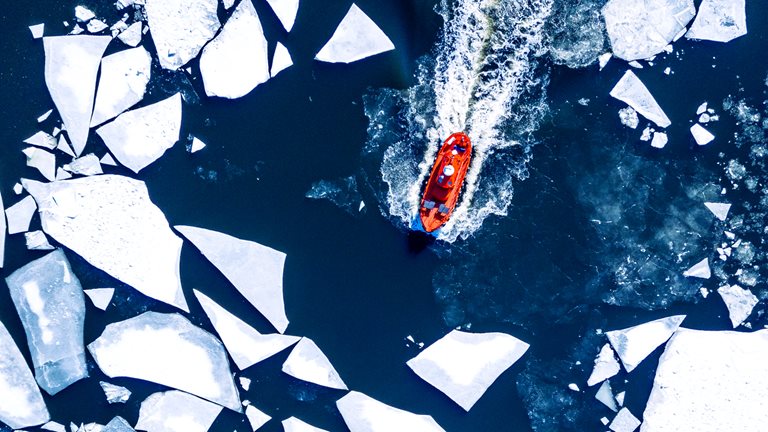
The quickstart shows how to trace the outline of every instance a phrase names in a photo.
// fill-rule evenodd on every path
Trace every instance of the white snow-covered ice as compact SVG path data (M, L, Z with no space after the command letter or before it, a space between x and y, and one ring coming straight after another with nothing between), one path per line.
M145 8L152 37L156 47L161 67L166 69L175 70L180 68L196 57L205 44L215 36L221 25L217 16L218 0L146 0Z
M613 411L617 412L619 408L618 407L609 380L605 380L598 389L595 395L595 399L596 399L602 403L607 407Z
M63 165L63 169L73 174L88 176L103 174L99 158L92 153L76 158L68 164Z
M103 58L101 64L101 73L95 102L95 106L91 121L91 127L99 125L117 116L143 99L151 74L151 57L144 47L138 47L121 51Z
M282 425L284 429L284 432L328 432L327 430L318 428L311 425L295 417L291 417L282 421Z
M143 27L142 22L138 21L132 24L126 29L121 32L117 37L121 41L125 44L131 47L137 47L141 43L142 35L142 31Z
M610 430L616 432L633 432L640 426L641 422L626 408L622 408L615 417L610 424L609 427Z
M41 148L35 147L26 147L23 151L26 157L26 163L28 167L35 168L49 181L54 181L56 172L56 160L54 154Z
M295 345L288 357L282 366L282 371L298 379L325 387L342 390L348 390L346 385L328 359L320 349L311 339L304 337Z
M626 103L649 120L654 122L660 127L665 128L669 126L671 122L644 84L640 80L631 70L627 70L620 80L610 92L611 96Z
M746 0L703 0L700 6L695 20L686 34L686 38L693 39L707 40L721 42L728 42L734 39L747 34L746 9Z
M205 148L206 144L202 141L196 137L193 137L193 140L189 148L189 152L191 153L195 153Z
M691 134L698 145L702 146L707 144L714 140L715 136L699 124L697 123L690 127Z
M443 428L439 426L430 415L419 415L387 405L362 393L352 391L340 399L336 403L338 409L351 432L384 432L399 431L444 432Z
M55 249L49 242L47 238L43 232L39 230L28 232L24 233L25 237L26 246L28 250L51 250Z
M8 234L15 234L28 231L32 217L37 209L37 206L33 197L31 196L27 196L13 205L5 209L5 213L7 220L7 224Z
M641 324L624 329L606 332L606 336L622 362L626 371L631 372L649 355L659 346L665 342L674 333L685 318L685 315L676 315Z
M723 203L705 202L704 204L715 216L718 220L725 221L731 208L731 204L727 203Z
M88 296L95 307L102 310L106 310L110 303L114 294L114 288L98 288L94 289L88 289L83 292Z
M594 368L587 382L588 386L592 386L616 375L620 370L620 366L616 358L613 350L610 346L610 344L605 344L601 349L594 361Z
M299 0L266 0L276 15L287 32L290 32L295 22L299 7Z
M29 26L29 29L32 35L33 39L39 39L43 37L44 35L45 23L40 23L42 24L38 24Z
M252 431L256 431L269 421L271 417L256 408L252 405L248 405L245 410L245 414L249 422Z
M686 277L694 277L702 279L709 279L711 276L711 270L709 264L708 258L705 258L695 264L682 273Z
M388 37L354 2L330 39L315 56L315 60L334 63L351 63L359 60L395 49L394 45Z
M24 140L24 144L25 143L43 148L52 149L56 148L57 144L56 138L46 132L39 131L32 136Z
M103 390L105 394L106 399L109 404L122 403L126 403L129 399L132 393L131 391L124 387L112 384L104 381L100 381L99 383Z
M141 404L136 429L152 432L208 432L216 418L221 413L222 407L184 392L173 390L171 391L155 393L146 398Z
M293 62L289 52L285 46L278 41L273 57L270 73L271 77L274 77L281 72L291 66Z
M662 132L655 132L653 136L653 138L651 142L651 146L655 148L664 148L668 142L668 137L666 133Z
M749 289L744 289L737 285L726 285L720 287L717 291L723 300L729 312L729 317L734 329L742 324L749 316L759 300Z
M116 416L108 423L104 427L100 432L136 432L126 420L119 416Z

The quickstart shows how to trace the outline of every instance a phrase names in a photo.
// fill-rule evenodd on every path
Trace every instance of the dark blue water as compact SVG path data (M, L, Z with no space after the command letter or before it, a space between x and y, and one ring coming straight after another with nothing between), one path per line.
M736 269L764 278L766 257L763 245L768 173L760 155L767 126L742 115L751 108L765 119L766 81L766 4L747 2L749 34L727 44L679 40L672 55L660 56L652 67L636 70L673 122L666 149L656 150L638 139L645 122L635 131L620 125L617 111L624 106L607 95L628 66L615 58L601 73L589 61L609 47L601 37L598 14L602 2L503 1L492 17L496 50L479 62L487 77L474 87L480 94L459 124L473 130L483 151L473 175L474 188L455 227L440 241L426 245L412 241L405 222L411 199L407 187L418 180L420 165L439 142L431 135L453 124L439 114L446 100L436 89L451 72L452 46L466 34L447 31L433 1L356 2L392 38L397 50L350 65L326 65L312 61L352 2L303 0L293 32L286 35L264 1L255 1L271 47L281 40L291 52L295 65L238 101L207 99L194 60L191 80L155 68L150 102L181 89L187 96L182 135L195 134L209 145L204 151L190 156L180 143L138 176L171 223L204 227L268 245L288 254L284 280L290 334L309 336L323 349L349 387L395 406L434 417L448 431L602 430L598 419L611 413L593 399L593 389L579 394L566 389L572 381L584 388L593 357L605 341L596 331L620 328L667 315L687 313L686 327L728 329L727 311L715 294L703 300L697 291L703 285L713 290L723 282L748 284ZM7 206L15 202L12 186L21 177L37 177L24 166L21 141L39 129L35 119L53 106L44 84L42 43L31 40L26 26L45 21L47 35L63 33L62 20L72 21L75 3L46 1L7 5L0 11L2 67L0 188ZM527 354L498 380L468 414L417 377L404 364L419 351L405 342L406 335L429 344L459 325L468 331L505 331L532 344ZM274 418L262 430L281 431L279 421L292 415L328 430L346 430L334 404L343 393L302 383L279 372L287 351L242 372L255 382L243 397ZM128 379L108 380L135 391L127 405L107 405L97 381L105 378L90 359L91 377L46 400L54 421L105 422L119 414L135 424L141 400L163 387ZM88 306L85 341L95 340L106 325L148 310L171 312L170 308L149 300L66 251L85 288L116 286L116 303L105 313ZM195 249L186 246L182 255L182 280L188 300L197 287L264 333L271 327ZM703 283L682 278L681 272L707 255L714 262L726 227L754 245L755 254L712 265L717 277ZM330 201L305 198L314 182L354 176L367 209L354 217ZM651 387L658 351L628 377L615 380L614 391L627 390L627 405L639 418ZM707 126L718 138L707 147L697 148L688 131L697 106L707 100L722 120ZM0 318L28 357L23 328L6 290L0 290ZM42 254L26 251L21 234L9 237L3 276ZM714 220L701 203L717 199L723 186L734 205L729 226ZM223 411L213 431L249 430L243 416ZM110 21L119 17L109 1L82 3ZM192 322L213 331L201 308L190 300ZM449 20L467 11L450 2L442 12ZM733 160L747 169L743 176L728 175ZM762 303L752 321L755 328L765 325ZM102 152L98 138L91 136L90 149ZM761 297L766 290L759 282L751 288Z

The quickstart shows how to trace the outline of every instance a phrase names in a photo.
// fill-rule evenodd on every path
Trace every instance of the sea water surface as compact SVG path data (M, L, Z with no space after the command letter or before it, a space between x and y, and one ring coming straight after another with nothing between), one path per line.
M686 327L728 329L727 311L716 295L702 299L699 288L716 289L720 281L738 282L765 298L766 254L763 229L768 212L766 125L768 4L747 1L748 35L726 44L679 40L673 50L636 71L672 120L667 147L658 151L639 139L646 120L635 131L620 124L617 111L624 106L607 94L629 66L616 58L601 72L594 59L610 49L600 16L601 0L404 0L355 2L390 36L397 50L349 65L324 65L313 60L352 2L302 0L294 30L286 34L264 0L254 1L273 51L276 41L286 44L296 64L240 100L206 99L195 60L190 74L161 72L157 64L147 103L180 90L186 95L182 135L195 134L209 147L191 156L181 142L136 177L146 182L152 198L173 225L194 225L253 240L287 253L284 283L290 334L310 336L328 356L349 387L397 407L433 416L447 431L602 431L601 417L613 414L593 399L594 388L574 393L567 385L576 382L583 390L604 332L672 314L687 313ZM120 16L109 1L38 0L3 5L1 16L0 190L7 206L18 200L11 189L20 177L38 178L25 164L21 141L38 130L37 117L54 106L44 84L42 43L31 39L27 26L45 21L47 35L67 33L62 21L73 22L73 8L80 3L112 21ZM508 332L532 345L468 413L412 373L404 363L420 351L406 336L429 345L452 329ZM442 138L459 129L471 134L476 150L461 204L436 243L415 242L408 229L417 207L420 187ZM287 351L242 372L254 382L243 397L274 418L262 430L280 431L279 420L294 416L331 431L346 430L334 403L344 394L295 380L279 372ZM164 387L129 379L108 380L135 392L127 404L108 405L97 381L105 378L89 356L90 376L53 397L45 396L54 421L105 423L118 414L135 424L141 400ZM88 306L85 343L95 340L106 325L148 310L173 311L146 298L65 251L85 288L116 286L116 302L105 314ZM270 332L269 325L193 247L182 252L182 280L187 297L197 287L261 331ZM614 391L627 390L626 407L641 416L652 382L658 350L627 379L614 382ZM698 106L706 100L721 119L706 126L718 137L706 147L696 147L689 133ZM0 317L29 361L23 328L6 289L0 289ZM43 253L26 251L22 235L9 236L3 277ZM734 230L748 244L727 261L718 260L724 229ZM682 278L682 270L708 256L717 278L703 282ZM729 225L716 221L701 203L726 199L734 204ZM225 409L212 431L250 430L244 418ZM201 308L191 300L192 322L213 331ZM766 325L762 302L752 326ZM101 149L94 133L88 146ZM333 199L307 199L307 194Z

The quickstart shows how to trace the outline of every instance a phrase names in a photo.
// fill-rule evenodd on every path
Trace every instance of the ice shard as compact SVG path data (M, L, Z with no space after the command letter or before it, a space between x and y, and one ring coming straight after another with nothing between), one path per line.
M200 61L200 69L207 95L235 99L244 96L250 92L258 85L265 82L270 78L268 63L268 47L259 18L251 0L242 0L224 26L221 32L203 50Z
M725 221L731 208L731 204L727 203L721 203L705 202L704 204L715 216L718 220Z
M63 425L54 421L50 421L39 427L43 430L45 430L55 432L66 432L66 427Z
M38 203L43 229L46 233L93 265L150 297L188 311L179 276L179 266L182 240L172 232L164 215L150 200L146 186L143 182L126 177L114 175L102 175L49 183L41 183L28 180L21 180L25 187Z
M285 46L278 41L273 58L270 74L273 78L282 71L289 67L293 64L290 54Z
M604 7L602 11L614 55L628 61L646 59L662 52L666 46L676 38L693 18L696 12L693 0L610 0Z
M101 165L116 166L118 166L116 161L114 159L111 154L107 153L100 159L100 161Z
M139 47L118 52L104 58L101 63L101 73L96 97L95 106L91 121L91 127L99 125L117 116L143 99L151 74L151 57L144 47Z
M744 289L737 285L725 285L716 290L723 300L729 312L729 317L734 329L742 324L747 319L758 302L758 298L748 289Z
M193 244L235 287L261 314L265 316L280 333L284 333L288 325L283 298L283 271L286 254L251 241L242 240L219 232L188 226L174 226L177 230Z
M143 26L142 22L138 21L132 24L126 29L120 33L117 37L121 41L125 44L131 47L137 47L141 43Z
M620 370L620 366L616 358L612 349L609 344L605 344L594 361L594 368L587 382L588 386L592 386L616 375Z
M287 32L290 32L295 22L299 7L299 0L266 0L276 15Z
M28 264L12 273L6 280L14 304L24 326L35 372L35 378L42 389L53 395L64 389L73 383L88 376L86 364L83 338L85 311L84 298L79 280L74 274L62 250L58 249Z
M610 92L611 96L626 103L649 120L654 122L660 127L665 128L669 126L671 122L646 87L631 70L627 70L620 80Z
M93 36L79 35L77 36L60 36L43 38L45 51L45 80L52 98L65 125L76 154L79 155L83 150L87 140L94 101L97 73L102 56L112 38L108 36Z
M358 392L353 391L335 402L347 426L351 432L386 432L395 431L444 432L443 428L439 426L431 416L425 415L419 415L389 406L366 395Z
M193 140L189 148L189 152L191 153L195 153L205 148L206 144L202 141L196 137L193 137Z
M166 391L168 392L155 393L146 398L141 404L138 421L136 425L137 430L156 432L207 432L221 411L221 406L180 391Z
M699 124L698 123L691 126L690 131L695 140L698 145L702 146L707 144L714 140L715 136Z
M316 55L315 59L323 62L340 63L349 63L395 49L394 45L388 37L354 2L346 15L330 39Z
M445 394L465 410L469 411L495 380L518 360L528 350L528 344L510 335L502 333L470 333L454 330L424 350L417 356L406 363L420 377Z
M17 429L39 425L47 422L50 418L46 405L29 369L25 360L5 326L0 321L0 421L13 428Z
M43 149L35 147L28 147L22 151L26 157L26 162L27 166L37 169L48 181L55 181L56 163L55 155Z
M617 402L615 399L609 380L605 380L601 385L595 394L595 398L602 403L607 407L616 413L618 410Z
M28 231L31 220L37 208L35 200L32 196L27 196L4 211L7 218L7 222L8 234L15 234Z
M328 359L319 348L311 339L304 337L295 346L282 366L282 371L289 375L301 380L329 388L344 390L348 390L346 385Z
M96 130L97 134L102 138L112 154L124 165L136 173L158 159L179 140L182 117L182 96L178 93L162 101L121 114L113 121Z
M89 9L81 5L75 6L75 15L76 19L80 22L86 22L90 20L95 18L96 15Z
M43 37L44 35L45 23L40 23L42 24L38 24L30 26L29 25L29 29L32 35L33 39L39 39Z
M711 276L711 270L709 265L708 258L705 258L695 264L687 270L682 273L686 277L694 277L704 279L709 279Z
M98 288L94 289L84 290L84 292L90 299L94 306L102 310L106 310L110 303L114 293L114 288Z
M28 232L24 233L25 237L26 246L28 250L51 250L55 249L49 242L45 234L41 231L37 230L37 231Z
M107 425L105 425L101 432L135 432L135 431L126 420L119 416L112 419Z
M622 408L615 417L610 424L609 427L610 430L616 432L633 432L640 426L641 422L626 408Z
M252 431L256 431L269 421L271 418L270 416L262 412L253 406L251 405L246 407L245 413L250 425Z
M129 377L153 382L187 392L238 412L242 409L223 345L212 335L195 326L179 314L163 314L155 312L146 312L136 317L108 325L100 337L87 347L101 370L109 377Z
M239 369L243 370L293 345L299 341L300 337L277 334L262 334L223 308L201 292L194 289L194 293L220 337L230 355Z
M766 420L765 401L768 397L768 376L765 372L765 360L768 356L768 329L749 333L726 331L703 331L680 328L669 341L659 362L650 396L644 412L641 432L676 432L684 430L758 432L764 430Z
M166 69L175 70L183 66L198 55L203 46L216 34L220 27L217 12L218 0L146 0L145 8L152 37L156 47L161 67Z
M720 42L728 42L734 39L747 34L746 11L746 4L745 0L703 0L699 8L697 16L686 35L686 38L693 39L708 40Z
M56 138L47 133L39 131L32 136L24 140L24 143L48 149L52 149L56 148L57 144Z
M627 372L631 372L636 367L659 346L669 339L685 318L685 315L677 315L656 320L621 330L608 331L606 335L615 351L618 355Z
M131 395L131 391L124 387L111 384L107 382L101 381L99 383L103 390L108 403L112 404L117 403L126 403L129 399Z
M92 153L78 157L68 164L64 164L63 168L67 171L73 174L88 176L103 174L99 158Z
M295 417L291 417L282 421L282 425L284 429L284 432L328 432L327 430L318 428L308 424L305 422Z

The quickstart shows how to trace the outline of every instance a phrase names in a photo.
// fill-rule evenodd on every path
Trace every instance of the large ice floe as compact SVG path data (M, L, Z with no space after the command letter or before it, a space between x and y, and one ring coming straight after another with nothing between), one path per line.
M288 326L283 297L283 271L286 254L251 241L242 240L222 233L190 226L174 226L177 230L193 244L235 287L281 334Z
M179 140L182 117L182 102L180 93L176 94L162 101L121 114L113 121L96 130L97 134L101 137L113 155L124 165L136 173L158 159Z
M151 58L149 53L142 47L122 51L105 57L101 63L101 73L96 97L94 110L91 121L91 126L97 126L117 116L143 99L151 74Z
M299 7L299 0L266 0L282 24L286 31L290 32L295 22Z
M145 8L152 37L156 47L160 64L165 69L175 70L183 66L198 55L203 46L216 34L220 27L217 12L219 0L146 0Z
M351 63L375 55L395 49L394 45L388 37L356 4L353 4L330 39L316 55L315 59L323 62L340 63Z
M47 422L50 418L47 408L39 389L34 380L25 360L5 326L0 321L0 421L15 429L39 425Z
M667 317L621 330L610 331L605 334L622 362L626 371L630 372L636 368L640 363L658 347L670 338L685 318L685 314Z
M295 345L290 354L282 366L282 371L298 379L325 387L342 390L348 390L346 385L328 359L315 343L311 339L304 337Z
M179 265L182 240L172 232L162 212L150 201L146 185L141 181L117 175L101 175L48 183L42 183L23 179L22 183L38 203L43 229L46 233L93 265L150 297L188 311L187 304L182 291L179 276Z
M250 92L258 85L267 81L270 77L267 40L264 35L262 25L251 0L242 0L224 26L222 30L203 50L200 60L200 69L207 95L233 99L242 97Z
M145 431L156 432L207 432L221 411L221 406L180 391L169 391L152 394L141 403L136 429Z
M627 70L620 80L610 92L611 96L626 103L649 120L664 128L669 126L671 122L646 87L640 80L631 70Z
M74 36L43 37L45 53L45 78L48 89L63 121L76 154L79 155L85 147L90 127L92 112L93 108L97 74L103 54L112 38L108 36L97 36L78 35Z
M63 251L59 249L22 267L6 278L13 302L24 326L25 331L34 366L36 380L42 389L53 395L79 380L88 376L86 364L83 338L85 311L84 295L79 281L72 271Z
M444 432L443 428L439 426L431 416L425 415L419 415L389 406L366 395L358 392L353 391L335 402L347 426L351 432L386 432L395 431Z
M100 337L87 346L101 370L109 377L128 377L146 380L187 392L238 412L242 410L236 387L230 370L226 353L220 341L205 331L193 325L185 318L177 314L163 314L155 312L146 312L136 317L108 325Z
M291 417L282 421L282 425L285 432L328 432L327 430L318 428L311 425L295 417Z
M300 337L277 334L262 334L223 308L201 292L194 290L195 295L220 337L230 355L239 369L245 369L284 350L299 341Z
M744 289L737 285L725 285L716 290L723 300L729 312L729 317L734 329L742 324L750 315L753 309L758 304L758 298L748 289Z
M628 61L646 59L662 52L666 46L685 30L686 25L692 20L696 12L693 0L610 0L603 9L603 15L614 55Z
M659 432L691 430L702 432L736 431L743 432L756 432L765 430L768 414L765 408L766 392L768 388L768 376L765 372L765 360L768 356L768 329L749 333L726 331L703 331L680 328L669 341L659 363L650 397L645 409L641 432Z
M728 42L734 39L747 34L747 30L745 0L703 0L700 6L695 20L686 34L686 38L693 39L709 40L720 42Z
M496 379L506 370L522 357L529 347L528 344L510 335L502 333L470 333L454 330L427 348L414 358L408 361L407 365L420 377L445 394L468 412Z

